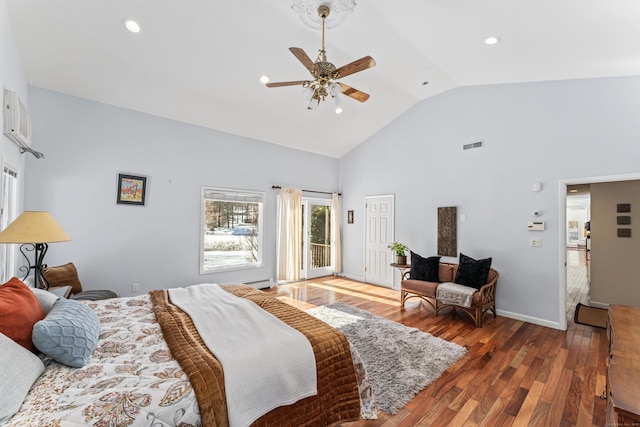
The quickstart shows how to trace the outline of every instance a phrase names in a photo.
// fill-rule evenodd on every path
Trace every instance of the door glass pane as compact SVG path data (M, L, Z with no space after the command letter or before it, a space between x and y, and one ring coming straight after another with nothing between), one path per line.
M318 268L329 267L331 264L331 252L330 243L331 239L330 232L330 206L322 205L314 205L312 204L310 208L311 212L310 227L310 251L311 253L310 268Z

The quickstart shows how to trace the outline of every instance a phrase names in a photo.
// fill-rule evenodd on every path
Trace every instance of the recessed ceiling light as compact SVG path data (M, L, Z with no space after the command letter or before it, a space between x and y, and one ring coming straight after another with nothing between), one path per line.
M268 83L270 80L268 76L264 75L260 77L260 82L264 84Z
M572 189L568 191L571 193L576 193L579 191L576 189Z
M130 18L124 18L122 22L126 28L126 29L132 33L138 33L142 30L141 29L140 25L134 19Z
M488 37L484 40L485 44L492 45L494 45L500 42L500 40L499 38L494 36L489 36L491 37Z

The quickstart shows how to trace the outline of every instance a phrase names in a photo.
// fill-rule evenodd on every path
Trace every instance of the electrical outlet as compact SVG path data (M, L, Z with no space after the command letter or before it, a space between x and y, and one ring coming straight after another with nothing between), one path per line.
M530 241L530 246L533 247L542 247L542 239L540 238L532 238Z
M133 285L132 283L132 292L138 292L139 290L139 285L138 283L134 283Z

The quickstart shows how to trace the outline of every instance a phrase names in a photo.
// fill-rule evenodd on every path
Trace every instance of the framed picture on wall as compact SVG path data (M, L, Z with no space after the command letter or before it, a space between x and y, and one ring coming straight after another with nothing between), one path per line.
M143 176L119 173L117 181L117 204L141 205L145 204L147 181L147 177Z
M353 224L354 222L354 211L352 210L348 210L347 213L347 223L349 224Z

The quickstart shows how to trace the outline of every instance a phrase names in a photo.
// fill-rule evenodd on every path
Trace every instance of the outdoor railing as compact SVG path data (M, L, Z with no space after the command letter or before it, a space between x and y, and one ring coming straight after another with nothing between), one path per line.
M311 268L319 268L326 267L331 265L330 254L330 245L328 244L310 243L311 255Z

